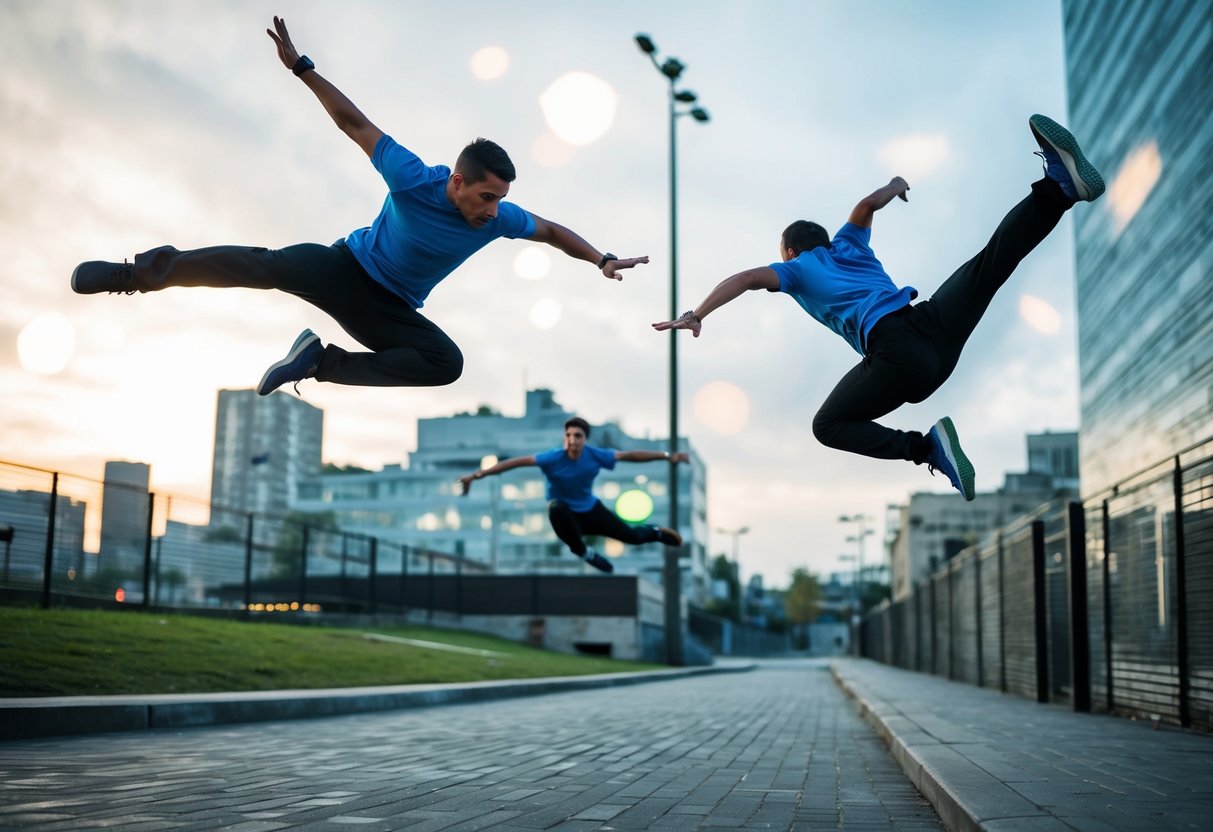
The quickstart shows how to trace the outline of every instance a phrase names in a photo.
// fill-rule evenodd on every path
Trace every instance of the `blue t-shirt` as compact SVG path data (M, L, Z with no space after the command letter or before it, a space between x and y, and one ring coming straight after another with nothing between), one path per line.
M536 463L548 480L547 495L549 500L559 499L567 503L574 512L586 512L591 510L597 501L592 492L592 483L601 469L612 470L616 465L615 451L586 445L577 460L571 459L563 448L557 448L535 455Z
M345 241L358 261L372 278L419 309L432 288L475 252L498 237L525 238L535 234L535 224L530 214L515 204L503 201L499 203L497 217L480 228L472 228L446 196L445 190L450 168L443 166L427 166L413 153L384 134L375 146L371 161L388 185L389 193L379 214L371 226L353 231Z
M864 355L868 333L880 318L907 305L919 293L912 287L898 288L887 275L870 247L871 229L847 223L836 234L830 247L821 246L801 253L795 260L770 265L781 281L779 290L792 296L807 313L844 338L860 355Z

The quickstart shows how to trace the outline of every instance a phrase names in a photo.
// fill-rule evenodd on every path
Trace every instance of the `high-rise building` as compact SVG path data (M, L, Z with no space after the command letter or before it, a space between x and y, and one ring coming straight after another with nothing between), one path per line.
M149 502L150 466L145 463L117 461L107 461L105 465L102 504L102 520L100 532L99 560L102 568L125 572L141 571L146 553L150 507Z
M218 394L210 504L223 515L212 517L212 523L230 523L229 511L281 514L288 510L300 481L318 476L321 470L323 427L323 411L299 398L279 392L263 397L251 389L243 390L220 390Z
M499 460L541 452L562 445L564 422L574 414L557 403L550 389L528 390L524 415L512 418L490 410L418 421L418 446L405 467L396 463L376 472L327 474L301 487L294 505L299 511L334 512L342 529L408 545L462 556L481 562L502 573L559 572L579 574L588 568L555 537L548 520L545 478L537 467L522 467L476 482L467 497L458 495L457 478ZM631 520L665 525L668 521L668 462L619 463L614 470L602 470L595 482L595 492L605 505L625 514L619 502L632 503ZM685 439L680 447L691 455L692 465L682 467L679 479L680 528L690 556L683 559L683 590L691 599L706 599L709 590L704 558L707 533L705 467ZM607 539L601 549L613 562L617 573L640 575L660 584L664 549L658 543L629 547ZM667 440L631 437L614 423L591 426L590 444L608 449L665 451Z
M1208 187L1213 177L1213 4L1208 0L1062 0L1071 126L1089 158L1101 169L1109 186L1105 198L1073 212L1076 236L1077 305L1081 388L1081 467L1084 492L1096 492L1213 434L1213 212L1208 206Z

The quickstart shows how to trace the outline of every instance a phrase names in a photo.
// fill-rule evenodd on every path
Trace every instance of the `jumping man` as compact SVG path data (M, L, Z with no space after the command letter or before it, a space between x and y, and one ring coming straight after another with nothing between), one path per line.
M697 308L672 321L652 324L656 330L689 329L698 338L704 317L748 290L782 291L792 296L808 314L844 338L864 358L835 387L813 419L814 436L827 446L876 458L909 460L943 472L967 501L974 498L974 471L959 442L952 420L944 416L926 434L889 429L874 421L906 403L920 403L941 386L954 369L964 345L996 293L1023 258L1047 236L1075 201L1093 201L1104 192L1104 182L1069 131L1044 115L1033 115L1028 122L1045 164L1045 177L1032 184L1030 193L1006 215L983 250L953 273L929 300L911 305L918 291L893 284L870 247L873 214L896 197L907 201L908 184L899 176L860 201L832 240L819 224L801 220L784 230L780 245L782 262L741 272L719 283Z
M658 542L668 546L680 546L683 540L677 531L654 525L630 525L606 508L592 493L592 483L601 469L614 469L617 461L641 462L667 460L672 464L690 461L688 454L650 451L624 451L603 449L586 444L591 430L587 421L575 416L565 423L563 446L534 455L511 458L459 479L463 494L467 495L473 481L523 466L538 466L547 480L550 522L557 536L574 554L602 572L613 572L612 562L584 544L583 535L599 535L612 538L627 544Z
M453 171L445 166L428 166L372 123L348 98L315 70L313 62L294 48L284 20L274 16L273 38L282 63L309 87L335 122L367 155L390 191L374 222L330 246L303 243L276 250L255 247L221 246L184 251L166 245L136 255L133 264L92 261L80 264L72 275L72 289L80 294L149 292L175 286L240 287L286 291L322 309L369 352L350 352L331 344L324 346L309 328L299 335L286 356L267 370L256 390L265 396L284 384L308 378L339 384L370 386L438 386L452 383L462 374L463 354L449 336L418 312L432 288L475 252L498 237L522 238L551 245L571 257L593 263L607 278L622 280L621 270L649 261L647 257L623 259L597 249L570 230L505 201L516 171L506 151L491 141L477 138L460 153Z

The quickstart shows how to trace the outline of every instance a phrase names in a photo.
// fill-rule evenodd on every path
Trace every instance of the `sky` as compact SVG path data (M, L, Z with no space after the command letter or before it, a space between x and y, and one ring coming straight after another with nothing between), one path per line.
M275 13L285 16L296 46L376 124L430 164L448 164L477 135L492 138L510 151L519 172L508 199L621 256L651 256L618 283L552 249L503 239L480 251L433 291L423 309L465 352L465 374L447 388L373 389L304 382L299 393L325 412L324 459L373 469L404 461L416 445L416 422L486 405L521 416L526 388L550 387L561 404L598 424L612 419L637 436L668 436L668 338L649 327L670 313L668 86L632 40L641 31L687 66L680 85L697 93L712 121L678 120L679 308L690 308L730 273L775 261L781 229L798 218L838 229L859 199L900 174L912 190L876 215L871 244L894 281L928 296L980 247L1041 171L1026 119L1036 111L1066 122L1065 78L1059 0L1008 3L748 0L744 2L321 2L0 2L0 45L8 65L0 85L0 248L8 255L0 277L0 460L100 479L108 458L148 462L155 491L208 497L217 389L252 387L305 326L346 349L357 345L323 313L281 292L179 288L136 296L72 294L69 275L83 259L121 260L155 246L327 244L374 220L386 188L360 149L336 128L309 90L281 65L266 31ZM708 317L701 338L679 337L681 426L708 466L709 526L751 530L737 541L742 571L778 586L799 566L821 574L848 568L838 557L856 551L847 514L869 517L865 560L877 559L888 507L919 491L948 492L948 481L909 463L866 459L820 446L811 433L812 414L859 355L780 294L750 293ZM892 427L924 431L942 415L952 416L983 491L999 488L1005 472L1026 470L1025 434L1078 428L1072 225L1068 217L1001 289L945 387L924 403L905 406L882 421ZM733 538L714 531L710 552L732 552Z

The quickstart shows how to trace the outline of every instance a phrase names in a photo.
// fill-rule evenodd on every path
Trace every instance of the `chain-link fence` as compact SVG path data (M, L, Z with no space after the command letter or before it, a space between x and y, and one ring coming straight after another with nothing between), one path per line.
M909 596L873 609L861 623L860 645L863 655L891 664L1047 701L1068 703L1077 710L1107 711L1213 729L1213 442L1212 438L1080 502L1053 501L1002 529L981 544L962 551L915 587Z
M335 612L375 612L384 609L455 610L462 576L488 572L488 565L462 557L341 531L325 516L251 514L176 495L162 495L125 482L99 481L11 463L0 463L0 591L8 598L33 600L45 606L81 600L185 609L217 609L257 611L320 610Z

